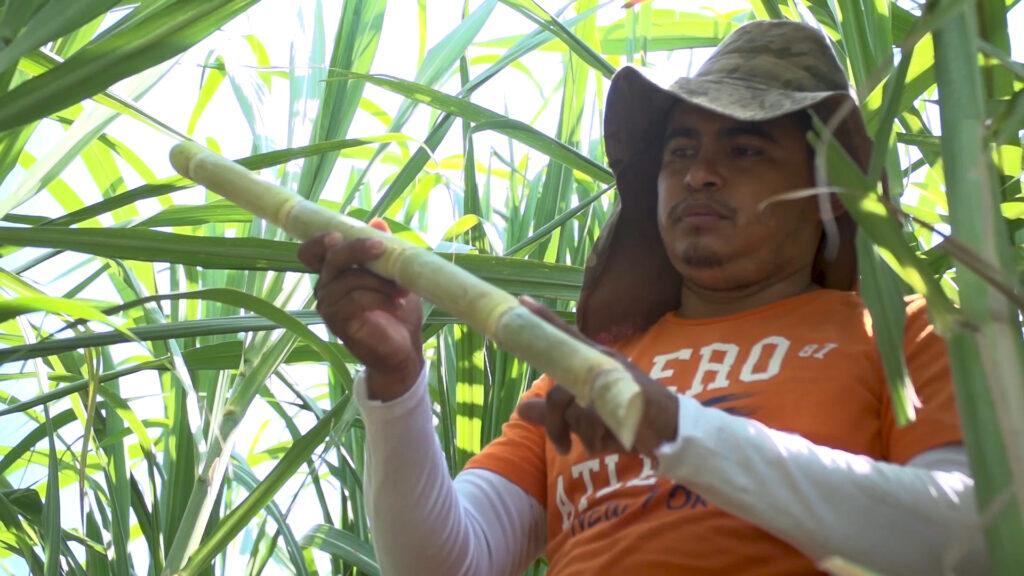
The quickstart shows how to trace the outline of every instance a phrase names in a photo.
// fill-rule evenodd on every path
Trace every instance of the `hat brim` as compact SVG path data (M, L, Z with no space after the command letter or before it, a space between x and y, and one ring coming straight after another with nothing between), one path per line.
M737 78L715 77L681 78L666 88L649 79L637 68L628 66L621 69L613 76L607 97L604 130L607 156L612 167L645 149L652 144L660 147L667 116L674 104L680 100L737 120L757 122L779 117L800 110L810 108L828 99L850 99L849 93L833 91L813 92L788 91Z
M788 92L751 82L722 78L683 78L664 89L633 67L625 67L613 76L606 103L604 136L608 162L616 177L619 198L611 218L606 222L588 260L577 310L577 322L583 333L600 342L615 342L646 329L665 313L680 307L682 278L667 257L657 226L657 182L665 127L671 108L681 100L738 120L762 121L810 108L826 123L852 97L846 92ZM855 244L856 225L847 213L836 218L839 240L838 254L826 259L820 246L813 273L814 281L826 288L855 290L857 275ZM859 163L870 156L870 142L859 113L846 111L836 130L836 137Z

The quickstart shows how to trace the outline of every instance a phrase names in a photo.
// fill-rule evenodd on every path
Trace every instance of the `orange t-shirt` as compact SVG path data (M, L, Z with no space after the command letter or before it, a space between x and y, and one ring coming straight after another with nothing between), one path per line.
M933 333L921 298L908 298L905 346L906 362L923 406L912 425L896 427L869 316L858 294L822 289L728 317L696 320L678 318L671 312L643 334L617 346L633 363L676 391L696 398L705 405L752 418L778 430L796 433L818 444L901 464L925 450L962 441L944 342ZM547 513L549 574L556 576L605 574L696 575L714 574L775 575L817 574L811 561L787 544L754 525L722 511L685 486L654 475L654 461L636 455L612 453L589 455L574 436L572 450L565 457L557 454L542 430L513 415L501 435L465 466L490 470L512 481L543 504ZM522 398L543 397L553 384L544 376Z

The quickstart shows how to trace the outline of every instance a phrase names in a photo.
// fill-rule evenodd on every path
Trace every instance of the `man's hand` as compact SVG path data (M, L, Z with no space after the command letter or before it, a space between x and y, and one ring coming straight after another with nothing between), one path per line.
M301 245L297 256L303 264L320 275L313 291L317 301L317 310L331 332L341 340L352 355L365 365L369 399L387 401L400 397L414 385L424 364L421 333L422 307L420 298L390 281L370 272L362 266L383 254L384 246L379 240L365 239L344 240L338 233L323 233L310 238ZM385 232L389 231L383 220L373 220L370 225Z
M517 410L520 417L534 424L544 426L550 439L559 453L567 454L571 447L571 432L577 435L588 452L625 451L621 445L593 408L580 406L569 391L556 383L549 392L545 399L532 399L521 402ZM543 319L570 335L620 361L627 369L642 389L644 402L643 414L634 447L634 452L649 455L664 442L675 439L677 435L678 401L674 394L661 384L653 380L616 351L589 340L573 327L568 325L552 312L527 296L520 299L521 304Z

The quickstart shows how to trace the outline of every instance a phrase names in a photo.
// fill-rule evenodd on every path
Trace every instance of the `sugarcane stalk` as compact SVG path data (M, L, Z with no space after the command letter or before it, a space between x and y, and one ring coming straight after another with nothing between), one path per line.
M1024 562L1024 425L1024 349L1018 312L1010 300L965 266L958 266L956 280L960 290L961 307L970 327L961 327L949 340L951 366L956 384L957 401L978 494L978 504L994 574L1019 574ZM939 89L942 153L952 233L987 261L997 263L1008 286L1014 285L1010 238L999 212L1000 195L993 179L993 167L986 139L985 97L978 68L976 2L963 2L952 16L934 32L936 81Z
M573 394L580 405L593 407L622 445L628 449L633 447L643 408L640 388L624 366L617 361L544 321L520 304L515 297L491 285L435 254L370 227L355 219L330 211L291 192L261 179L245 168L193 143L181 143L171 149L171 162L177 172L253 213L269 221L300 241L322 232L335 231L347 239L374 238L384 242L385 253L366 265L370 270L420 295L435 305L459 318L509 352L546 373Z
M238 426L252 401L273 371L294 347L297 338L291 333L273 339L269 332L257 336L252 343L244 352L242 365L236 375L230 394L222 409L216 411L210 423L210 440L201 462L200 469L174 539L168 551L162 576L175 576L183 569L201 543L229 463Z

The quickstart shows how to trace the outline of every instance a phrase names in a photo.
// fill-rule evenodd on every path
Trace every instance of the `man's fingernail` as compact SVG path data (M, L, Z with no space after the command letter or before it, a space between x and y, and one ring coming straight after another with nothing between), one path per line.
M526 304L536 304L536 302L531 296L525 295L521 295L519 299L521 303Z
M385 243L380 239L374 238L367 241L367 246L371 251L376 252L382 252L385 248Z
M334 232L330 232L325 236L324 241L325 246L329 247L333 247L338 245L343 242L343 238L340 233Z

